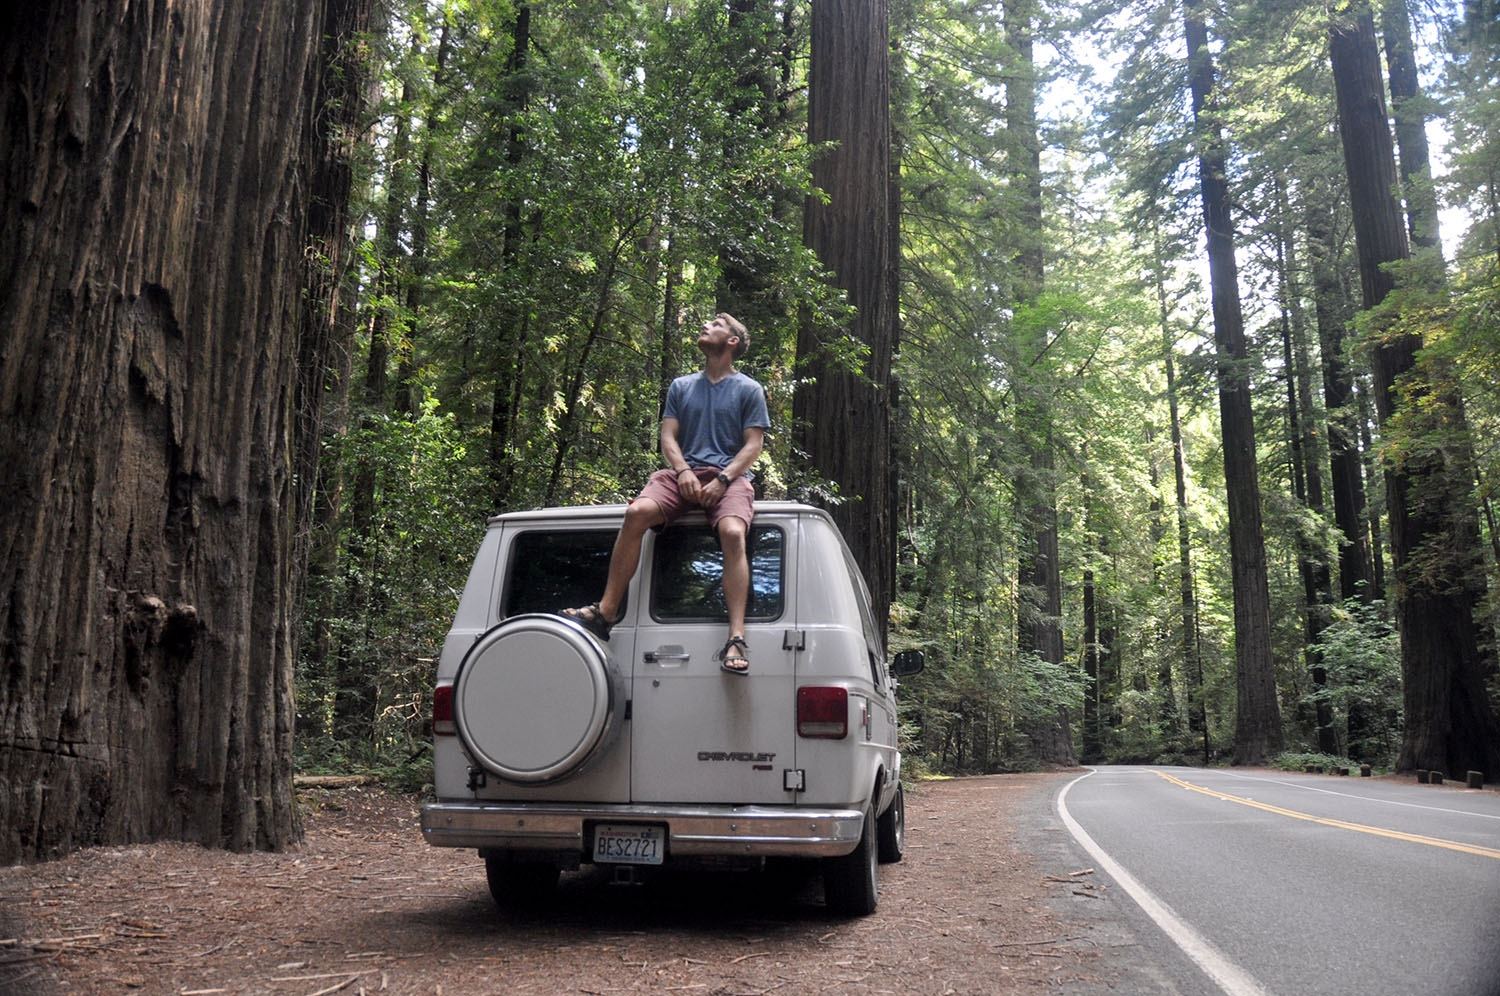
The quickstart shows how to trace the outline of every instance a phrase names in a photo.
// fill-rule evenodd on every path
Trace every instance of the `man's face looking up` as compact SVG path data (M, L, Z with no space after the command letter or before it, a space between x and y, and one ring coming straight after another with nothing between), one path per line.
M708 354L717 353L732 348L738 338L721 316L715 316L702 324L698 343L699 349Z

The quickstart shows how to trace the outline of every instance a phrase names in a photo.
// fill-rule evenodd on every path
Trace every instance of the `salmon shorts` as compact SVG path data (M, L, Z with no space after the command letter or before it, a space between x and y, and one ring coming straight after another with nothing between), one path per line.
M636 498L654 500L662 510L665 518L660 528L668 526L684 513L696 507L681 494L675 474L668 468L655 472ZM743 475L732 480L717 505L706 511L710 525L716 529L720 520L727 516L738 516L748 525L754 520L754 490L750 481ZM693 468L693 472L703 484L712 481L719 472L719 467Z

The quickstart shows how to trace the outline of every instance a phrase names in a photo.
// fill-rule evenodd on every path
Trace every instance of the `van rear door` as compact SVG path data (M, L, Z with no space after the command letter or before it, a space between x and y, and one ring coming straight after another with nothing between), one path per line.
M750 531L751 593L746 617L751 673L743 676L721 672L717 656L727 637L722 580L722 555L716 535L697 517L648 538L643 558L646 568L633 665L632 798L641 803L792 804L797 795L784 789L783 770L794 767L795 733L794 651L786 632L796 628L791 565L796 564L797 519L759 516Z

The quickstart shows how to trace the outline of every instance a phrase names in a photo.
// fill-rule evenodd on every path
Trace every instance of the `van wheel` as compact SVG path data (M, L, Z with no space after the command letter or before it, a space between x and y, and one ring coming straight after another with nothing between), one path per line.
M874 912L877 904L878 888L876 826L872 803L865 813L862 835L859 845L848 855L824 859L823 870L825 901L829 911L845 916L865 916Z
M901 861L904 854L904 833L905 829L904 804L904 788L899 781L897 791L890 805L878 821L879 860L884 863L895 863Z
M516 909L545 904L555 896L560 875L559 867L550 863L519 862L505 852L485 854L486 876L489 890L496 905L503 909Z

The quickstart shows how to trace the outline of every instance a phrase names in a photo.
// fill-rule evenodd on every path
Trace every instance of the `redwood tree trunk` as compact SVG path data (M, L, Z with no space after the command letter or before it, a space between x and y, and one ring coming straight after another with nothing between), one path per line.
M1289 440L1294 496L1319 522L1324 517L1321 457L1309 378L1310 368L1300 290L1296 278L1298 270L1295 241L1287 220L1286 186L1279 177L1275 185L1277 257L1284 372L1286 377ZM1314 686L1316 733L1319 750L1325 754L1337 754L1338 746L1332 706L1327 696L1327 671L1317 648L1331 619L1332 595L1331 573L1320 544L1306 527L1298 526L1296 540L1304 597L1304 658Z
M1205 109L1214 87L1214 72L1199 0L1187 0L1185 11L1185 27L1194 113L1199 125L1199 168L1212 294L1227 499L1235 625L1237 703L1234 760L1240 764L1261 764L1282 749L1282 729L1270 652L1269 598L1260 501L1254 425L1249 386L1248 359L1237 279L1233 225L1219 124Z
M884 631L894 588L894 555L890 485L891 362L895 346L890 234L889 225L889 87L886 0L821 0L812 7L812 51L809 75L809 139L813 144L837 143L814 162L813 184L830 195L828 203L809 197L804 216L804 240L829 270L858 313L845 331L870 349L861 375L849 372L829 356L823 340L828 333L804 321L797 343L799 372L806 378L794 394L795 439L818 473L835 481L845 501L829 510L850 546L871 590L877 622Z
M1170 433L1173 454L1175 507L1178 544L1178 585L1184 672L1189 683L1187 702L1189 731L1202 738L1205 764L1208 758L1209 749L1202 667L1198 650L1196 597L1191 555L1191 535L1187 506L1185 456L1180 417L1174 356L1175 350L1170 321L1165 281L1165 265L1158 232L1153 220L1153 281L1156 292L1169 409Z
M1344 328L1348 319L1338 272L1338 254L1326 190L1317 185L1306 192L1305 220L1322 367L1323 394L1327 419L1330 477L1335 522L1341 535L1339 554L1340 597L1345 600L1357 597L1369 602L1375 597L1366 509L1366 500L1358 428L1359 414L1353 398L1353 377L1344 355Z
M358 119L359 100L344 46L368 30L369 0L57 4L0 26L0 62L8 86L0 110L0 458L10 482L0 518L0 649L6 680L0 687L0 862L45 858L88 844L177 838L233 848L282 847L298 833L291 788L293 622L310 515L324 377L335 348L348 173L338 129Z
M1404 731L1397 769L1427 768L1441 771L1500 770L1500 732L1486 694L1475 615L1482 591L1483 573L1476 563L1480 543L1471 495L1472 467L1448 450L1412 456L1386 466L1387 511L1395 576L1393 585L1402 652ZM1400 208L1395 199L1395 162L1386 118L1372 14L1364 4L1331 23L1330 48L1357 241L1365 308L1380 304L1394 287L1394 276L1382 265L1408 256ZM1464 433L1463 418L1456 399L1429 384L1416 360L1423 343L1419 335L1388 330L1375 340L1372 363L1376 406L1383 424L1402 406L1420 403L1445 432Z

